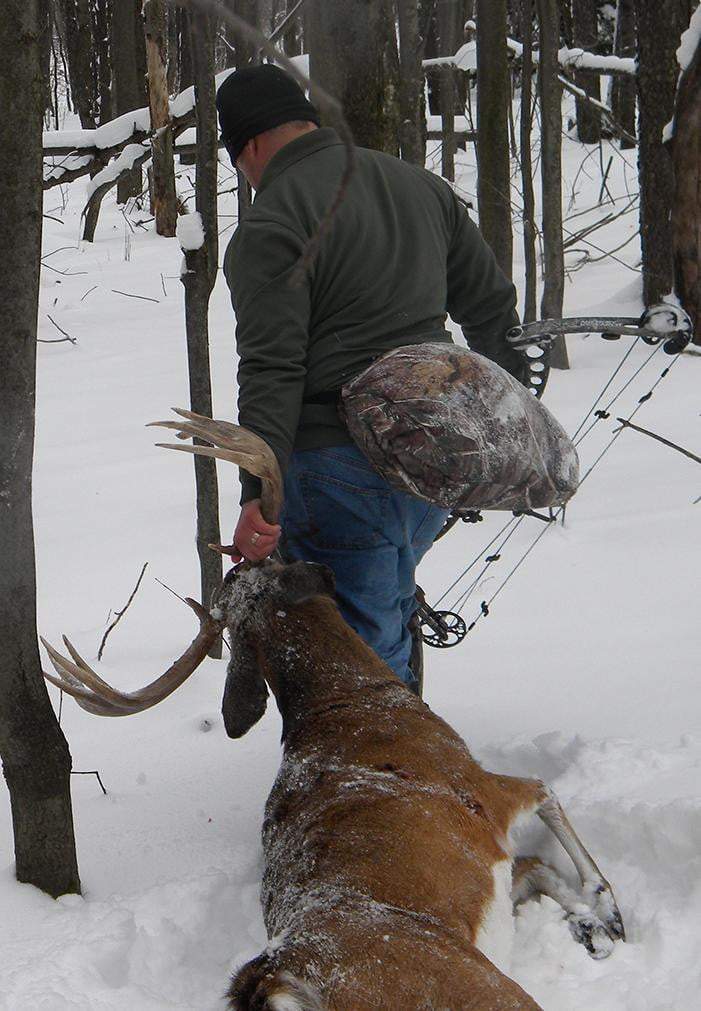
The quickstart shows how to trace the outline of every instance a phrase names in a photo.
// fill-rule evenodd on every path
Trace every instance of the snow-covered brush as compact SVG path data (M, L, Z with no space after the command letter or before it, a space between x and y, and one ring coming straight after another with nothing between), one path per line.
M202 624L197 639L164 676L131 696L109 687L67 642L71 660L49 650L59 677L50 679L90 711L103 715L125 715L145 709L173 691L203 660L212 637L227 627L232 645L223 702L224 725L230 737L241 737L262 717L271 690L283 720L284 759L267 803L263 832L265 862L262 895L269 946L233 976L228 1006L236 1011L323 1011L368 1011L382 1007L538 1011L537 1003L501 971L510 944L512 903L545 893L561 905L573 934L595 958L606 957L625 932L612 890L574 832L556 798L541 781L491 774L477 765L459 736L403 685L342 618L335 602L332 572L321 565L299 562L287 565L269 560L238 565L224 580L210 614L190 600ZM176 447L237 463L261 477L265 518L276 521L281 499L281 479L273 453L256 437L230 424L179 411L184 421L163 423L184 438L193 436L211 445ZM572 887L536 857L515 858L510 837L518 822L534 813L551 829L574 863L582 886Z

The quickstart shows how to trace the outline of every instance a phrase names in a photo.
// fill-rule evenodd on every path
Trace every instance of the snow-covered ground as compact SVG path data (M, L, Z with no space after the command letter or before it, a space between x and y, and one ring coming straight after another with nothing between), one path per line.
M701 984L701 711L699 707L698 582L701 470L691 461L633 432L625 432L588 479L567 512L567 526L550 529L461 647L427 655L427 700L446 716L490 769L542 776L551 783L616 891L629 936L606 962L594 962L573 942L557 908L547 899L519 910L511 974L549 1011L677 1011L697 1005ZM75 776L72 784L83 895L54 901L14 880L7 792L0 790L0 1010L5 1011L220 1010L228 972L261 949L266 938L258 905L261 810L279 760L279 720L274 708L242 742L227 740L218 714L225 664L210 661L177 693L155 710L120 721L92 718L66 699L62 719L77 771L99 770L109 793L104 797L94 776ZM108 198L93 246L77 242L85 183L47 194L45 228L40 337L60 338L47 313L79 343L40 344L35 495L40 630L51 642L67 631L88 660L94 659L111 610L123 606L145 561L150 564L137 598L108 641L101 669L116 685L130 690L161 671L193 634L192 616L154 577L183 594L197 594L193 478L189 459L152 448L157 437L143 425L188 402L179 247L125 218ZM545 402L573 432L629 344L574 337L570 341L572 371L552 373ZM636 240L609 259L583 267L567 280L566 312L638 314L641 305ZM701 358L684 355L637 415L639 422L698 452ZM475 526L462 525L433 550L420 574L433 602L506 521L500 513ZM225 284L220 276L212 303L211 334L216 413L232 418L235 401L234 327ZM584 148L568 139L565 146L568 214L595 209L566 223L573 232L609 212L611 203L596 207L602 177L595 149L580 172ZM659 352L580 447L584 470L609 440L617 415L626 416L671 360ZM527 519L471 596L463 614L471 620L541 530L539 520ZM614 158L607 185L621 210L636 187L635 154L605 149ZM636 232L633 210L589 238L603 249L613 249ZM233 470L220 466L223 533L234 528L238 484ZM221 197L222 251L234 225L234 197ZM632 355L604 404L651 352L645 347ZM461 156L459 186L470 195L475 189L471 155ZM548 853L571 876L567 860L548 843ZM581 240L567 261L573 266L587 247Z

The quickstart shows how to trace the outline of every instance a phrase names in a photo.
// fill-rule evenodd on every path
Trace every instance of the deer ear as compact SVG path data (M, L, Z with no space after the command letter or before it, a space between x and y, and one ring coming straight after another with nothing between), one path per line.
M245 634L238 634L232 644L232 656L227 669L227 675L222 704L222 713L226 732L229 737L237 739L243 736L264 714L267 706L268 690L265 681L259 673L255 655Z

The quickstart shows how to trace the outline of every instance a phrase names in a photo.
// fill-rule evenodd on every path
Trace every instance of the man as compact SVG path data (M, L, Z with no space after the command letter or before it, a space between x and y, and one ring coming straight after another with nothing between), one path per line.
M280 526L267 524L260 512L260 482L242 472L242 508L231 557L260 560L273 552L282 533L281 547L285 556L324 563L334 571L340 608L345 618L409 687L417 687L409 663L412 641L407 627L415 608L415 569L445 521L446 511L390 488L353 444L336 411L341 388L384 353L402 345L453 341L445 327L446 311L462 326L469 345L523 379L524 359L505 344L504 333L517 322L515 288L500 271L491 252L450 187L434 175L379 152L358 149L356 169L319 252L302 283L290 283L292 272L335 195L346 161L345 148L333 129L321 129L318 113L294 80L278 67L267 65L238 70L220 86L217 100L222 136L231 158L257 192L252 208L234 234L223 263L237 319L239 422L264 438L273 447L285 477L285 499Z

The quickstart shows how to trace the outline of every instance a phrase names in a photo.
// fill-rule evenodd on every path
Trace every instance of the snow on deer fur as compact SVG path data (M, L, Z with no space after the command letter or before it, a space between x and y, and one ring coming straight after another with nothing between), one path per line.
M511 903L546 893L563 907L573 936L597 959L606 958L625 931L610 886L574 832L555 797L540 781L486 773L474 760L460 737L402 684L342 618L333 596L333 575L324 566L301 562L286 565L270 561L239 565L227 575L210 612L188 600L200 619L199 635L165 675L129 696L104 683L65 639L71 660L46 645L58 676L46 676L94 714L117 716L140 712L169 695L197 668L226 623L232 647L222 707L226 734L239 739L264 715L270 689L283 719L284 759L266 806L263 834L265 857L262 899L269 946L235 973L229 993L231 1011L324 1011L370 1011L386 1005L430 1010L457 1006L463 1011L538 1011L539 1005L486 956L508 950L511 921L504 913ZM242 463L263 479L262 512L275 520L281 499L282 478L271 450L256 436L240 427L178 410L185 420L157 424L212 444L174 447ZM566 886L553 869L534 857L514 859L509 840L518 821L536 813L565 848L580 876L581 892Z

